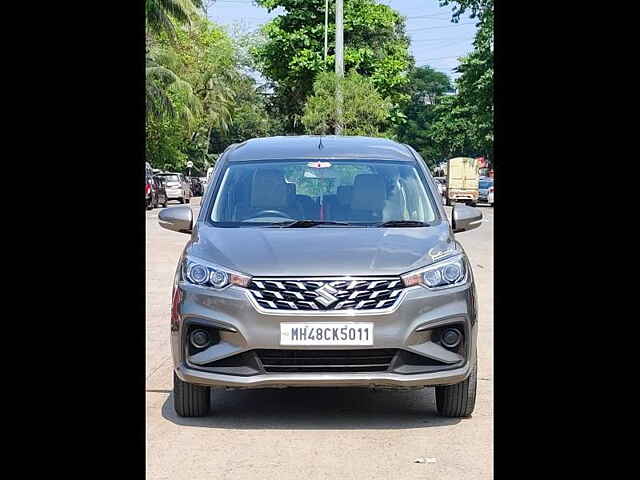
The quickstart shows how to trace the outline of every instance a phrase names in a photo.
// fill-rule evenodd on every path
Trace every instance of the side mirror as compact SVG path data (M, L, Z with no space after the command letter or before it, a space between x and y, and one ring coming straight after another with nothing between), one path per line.
M172 207L163 209L159 212L158 219L160 226L166 229L178 232L191 234L193 225L193 214L191 208L186 206L179 206L177 207Z
M472 230L480 226L483 217L482 213L479 209L463 205L456 205L453 207L452 218L452 226L454 233Z

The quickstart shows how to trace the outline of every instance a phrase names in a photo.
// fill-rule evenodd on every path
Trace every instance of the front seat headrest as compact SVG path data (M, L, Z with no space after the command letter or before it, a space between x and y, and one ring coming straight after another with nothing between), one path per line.
M251 206L255 208L272 209L281 208L287 206L287 201L288 189L283 176L278 170L259 170L255 172L252 182L251 199Z
M351 203L351 209L356 210L379 211L383 209L386 199L386 189L384 180L380 175L372 174L359 174L355 178Z

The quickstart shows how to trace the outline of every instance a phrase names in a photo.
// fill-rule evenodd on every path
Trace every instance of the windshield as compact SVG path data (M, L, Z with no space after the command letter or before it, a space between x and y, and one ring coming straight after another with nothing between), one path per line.
M167 182L179 182L179 178L178 175L162 175L162 177L164 177Z
M482 189L486 189L490 188L493 184L493 182L491 181L480 181L479 184L479 188Z
M415 163L388 161L368 161L330 160L326 161L287 161L230 163L222 174L222 179L215 194L215 200L210 216L211 220L223 226L240 226L280 224L298 220L309 220L346 223L350 225L368 225L392 221L434 222L437 215L430 193L426 188Z

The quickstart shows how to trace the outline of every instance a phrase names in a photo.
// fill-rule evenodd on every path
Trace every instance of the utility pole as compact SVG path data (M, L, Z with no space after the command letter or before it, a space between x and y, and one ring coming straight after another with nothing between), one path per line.
M325 24L324 31L325 35L324 40L324 58L326 64L326 62L328 49L328 0L325 0Z
M343 41L343 0L336 0L336 24L335 47L335 62L336 84L336 127L335 131L336 135L342 135L342 128L343 98L341 88L341 83L344 76L344 61L343 52L344 48Z

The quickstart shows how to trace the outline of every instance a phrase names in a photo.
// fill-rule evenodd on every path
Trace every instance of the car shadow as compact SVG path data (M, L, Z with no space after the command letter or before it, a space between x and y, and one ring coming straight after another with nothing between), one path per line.
M364 388L292 388L270 389L234 390L212 389L212 411L208 417L182 418L175 413L173 403L173 392L168 395L162 407L162 417L175 424L185 426L230 429L386 429L404 429L445 426L459 423L462 419L439 417L436 412L434 388L404 391L382 390L371 390Z

